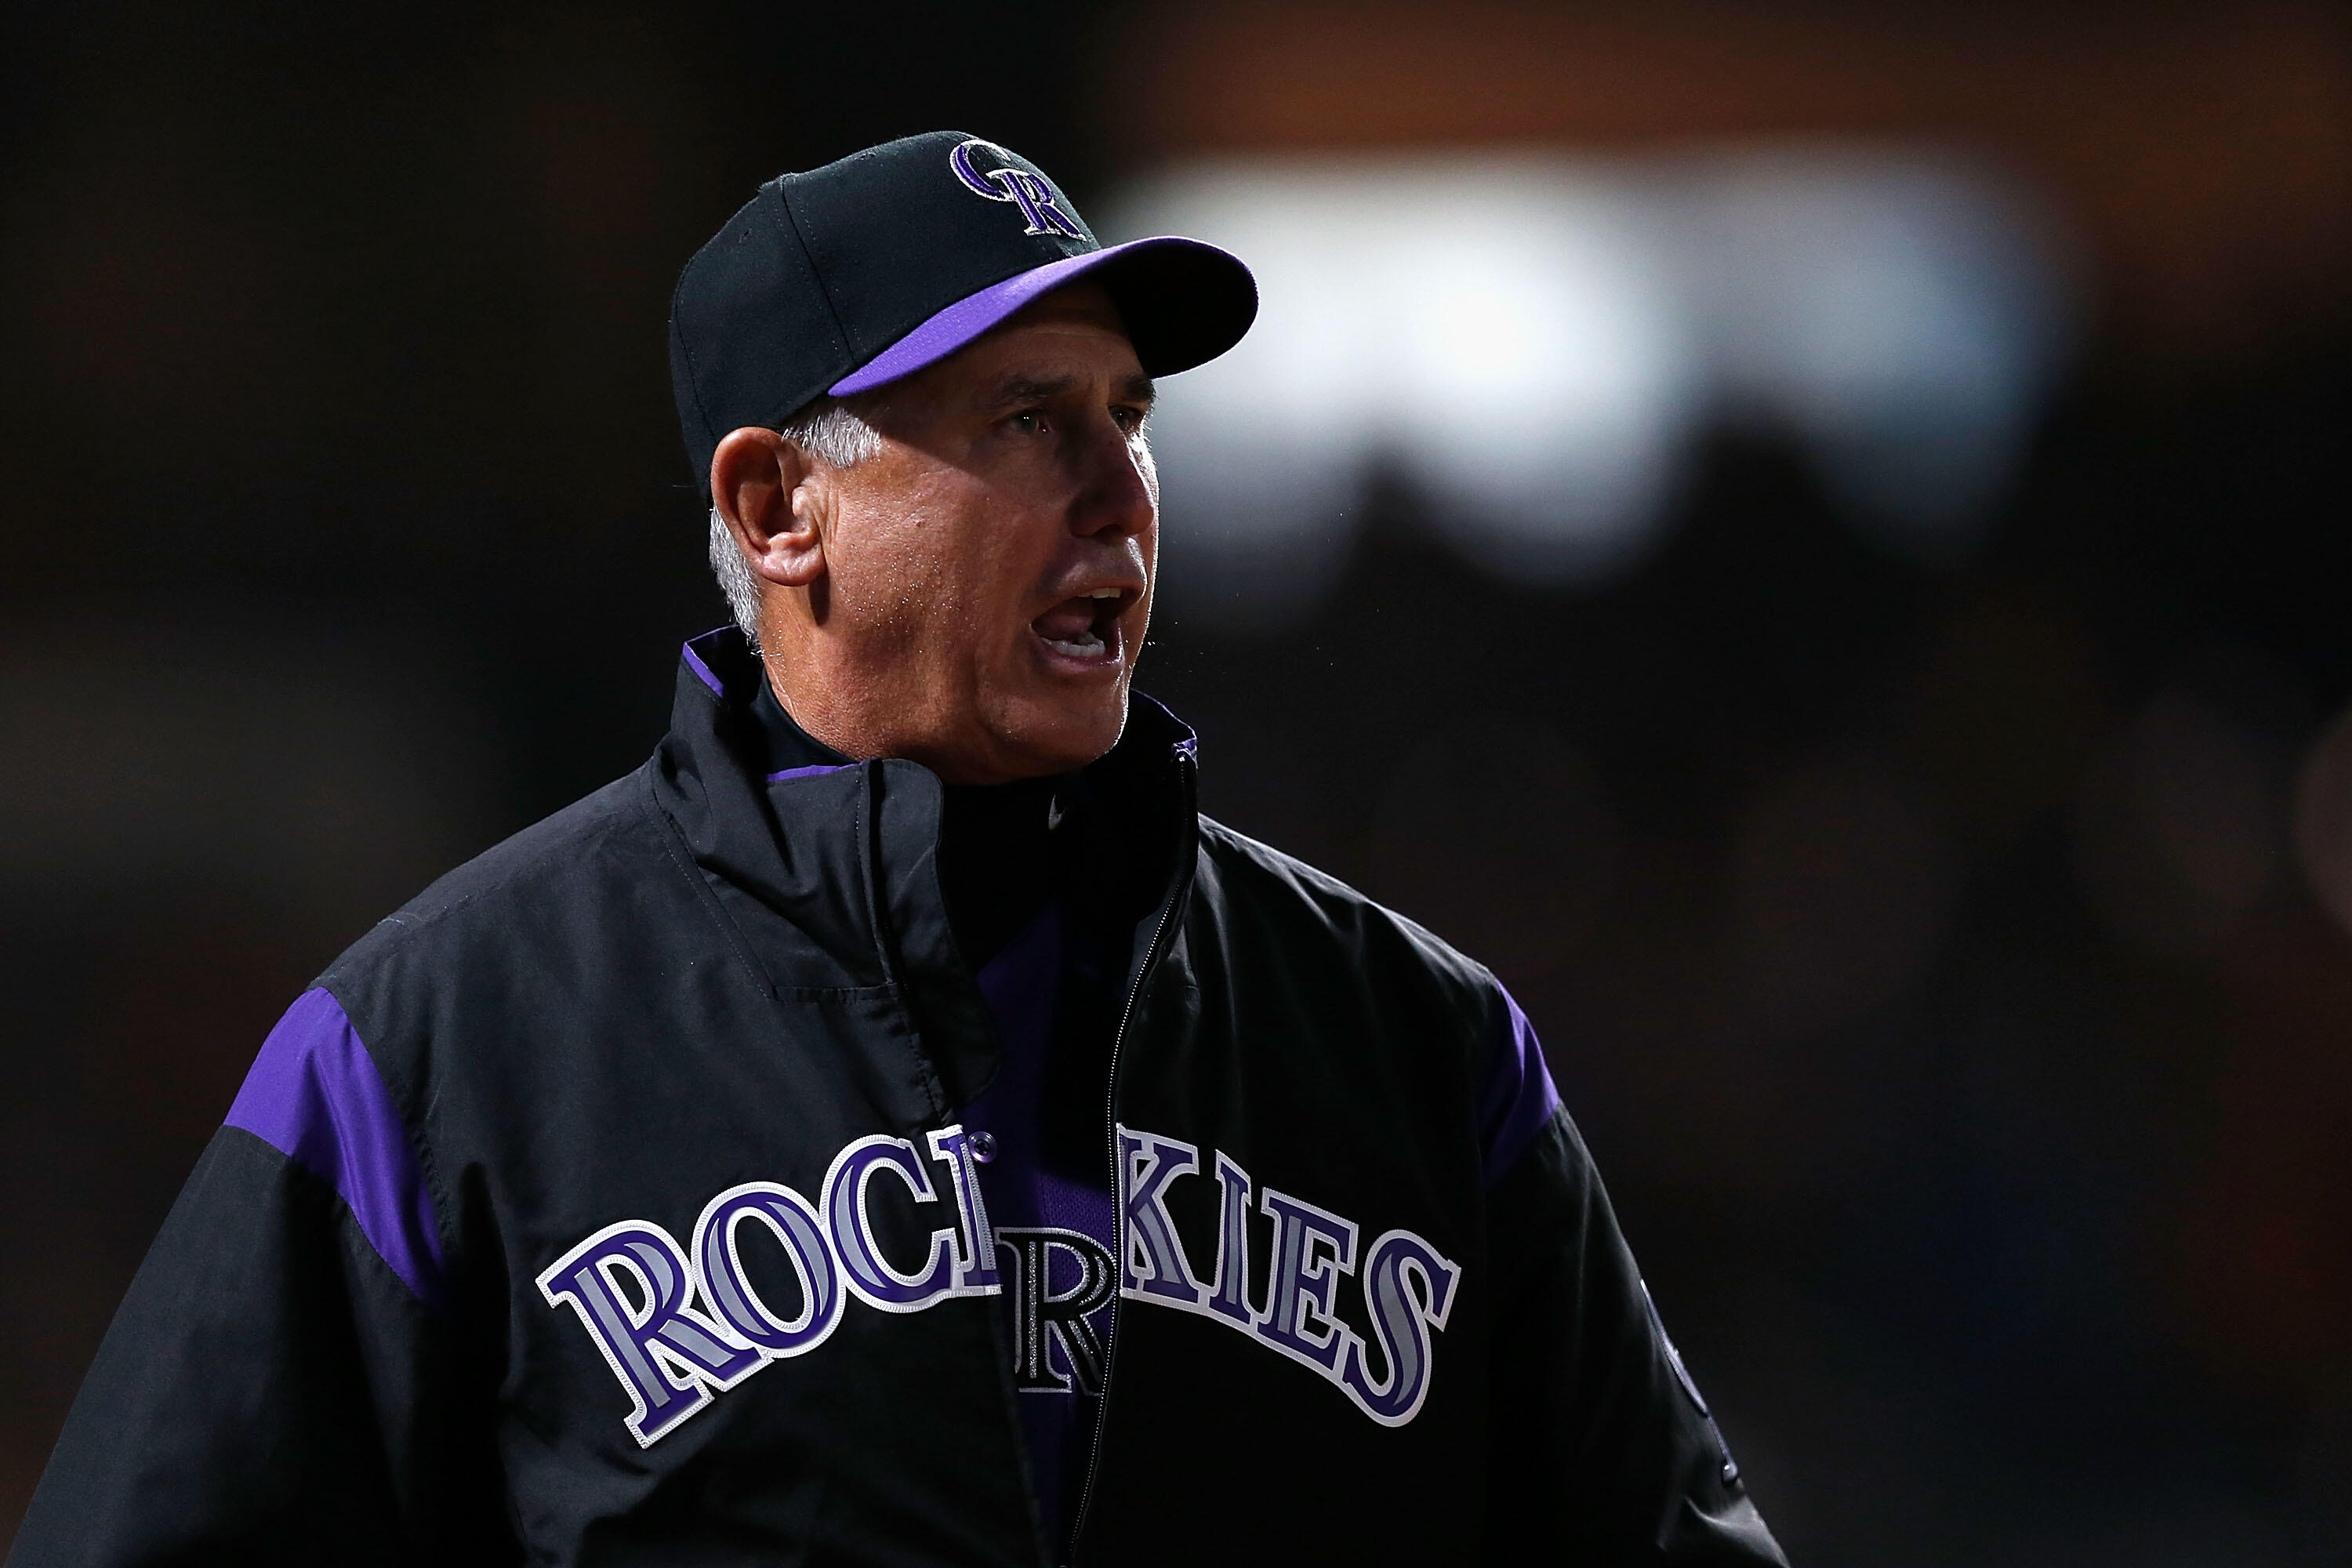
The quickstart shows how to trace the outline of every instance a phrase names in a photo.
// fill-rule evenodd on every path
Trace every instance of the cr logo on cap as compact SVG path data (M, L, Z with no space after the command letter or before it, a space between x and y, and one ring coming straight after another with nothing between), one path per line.
M1058 206L1056 194L1044 179L1025 170L1004 166L983 171L974 167L973 151L982 150L1008 162L1013 155L999 145L981 139L971 139L959 143L950 153L950 167L962 185L987 200L1015 203L1026 222L1025 235L1058 234L1074 240L1087 238L1077 222Z

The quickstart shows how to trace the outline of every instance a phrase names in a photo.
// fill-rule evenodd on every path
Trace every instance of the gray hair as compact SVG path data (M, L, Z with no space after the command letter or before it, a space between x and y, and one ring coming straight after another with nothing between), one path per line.
M824 395L805 405L778 432L809 456L835 468L847 468L879 454L882 438L877 431L840 400ZM737 625L757 648L761 602L760 580L716 505L709 510L708 551L709 563Z

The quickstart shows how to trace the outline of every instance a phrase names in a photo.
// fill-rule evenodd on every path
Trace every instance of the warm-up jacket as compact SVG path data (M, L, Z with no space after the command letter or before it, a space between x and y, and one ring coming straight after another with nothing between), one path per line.
M731 632L688 647L670 733L646 766L449 875L341 956L275 1031L131 1286L73 1410L10 1559L17 1566L199 1563L1030 1564L1051 1561L1016 1411L1003 1289L960 1112L991 1082L998 1040L948 921L937 868L942 785L911 762L767 770L746 708L759 666ZM1072 1508L1080 1563L1779 1563L1781 1559L1650 1304L1593 1169L1515 1008L1487 971L1347 887L1196 814L1191 732L1140 698L1119 745L1081 776L1146 877L1100 1131L1117 1190L1118 1289L1090 1479Z

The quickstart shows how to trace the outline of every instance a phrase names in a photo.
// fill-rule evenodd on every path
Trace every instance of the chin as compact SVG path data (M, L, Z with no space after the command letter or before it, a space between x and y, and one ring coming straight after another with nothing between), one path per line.
M1086 766L1110 751L1122 734L1128 710L1124 682L1115 695L1090 696L1084 703L1035 701L1019 704L1008 717L1013 721L1000 730L1001 738L1020 771L1013 776L1030 777L1073 772Z

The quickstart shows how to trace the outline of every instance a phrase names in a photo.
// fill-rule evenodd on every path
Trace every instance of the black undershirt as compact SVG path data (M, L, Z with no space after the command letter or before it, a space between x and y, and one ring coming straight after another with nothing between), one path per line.
M1035 916L1065 879L1066 836L1055 830L1056 795L1068 781L1053 776L992 786L950 786L945 792L939 850L939 877L956 940L968 965L977 972Z

